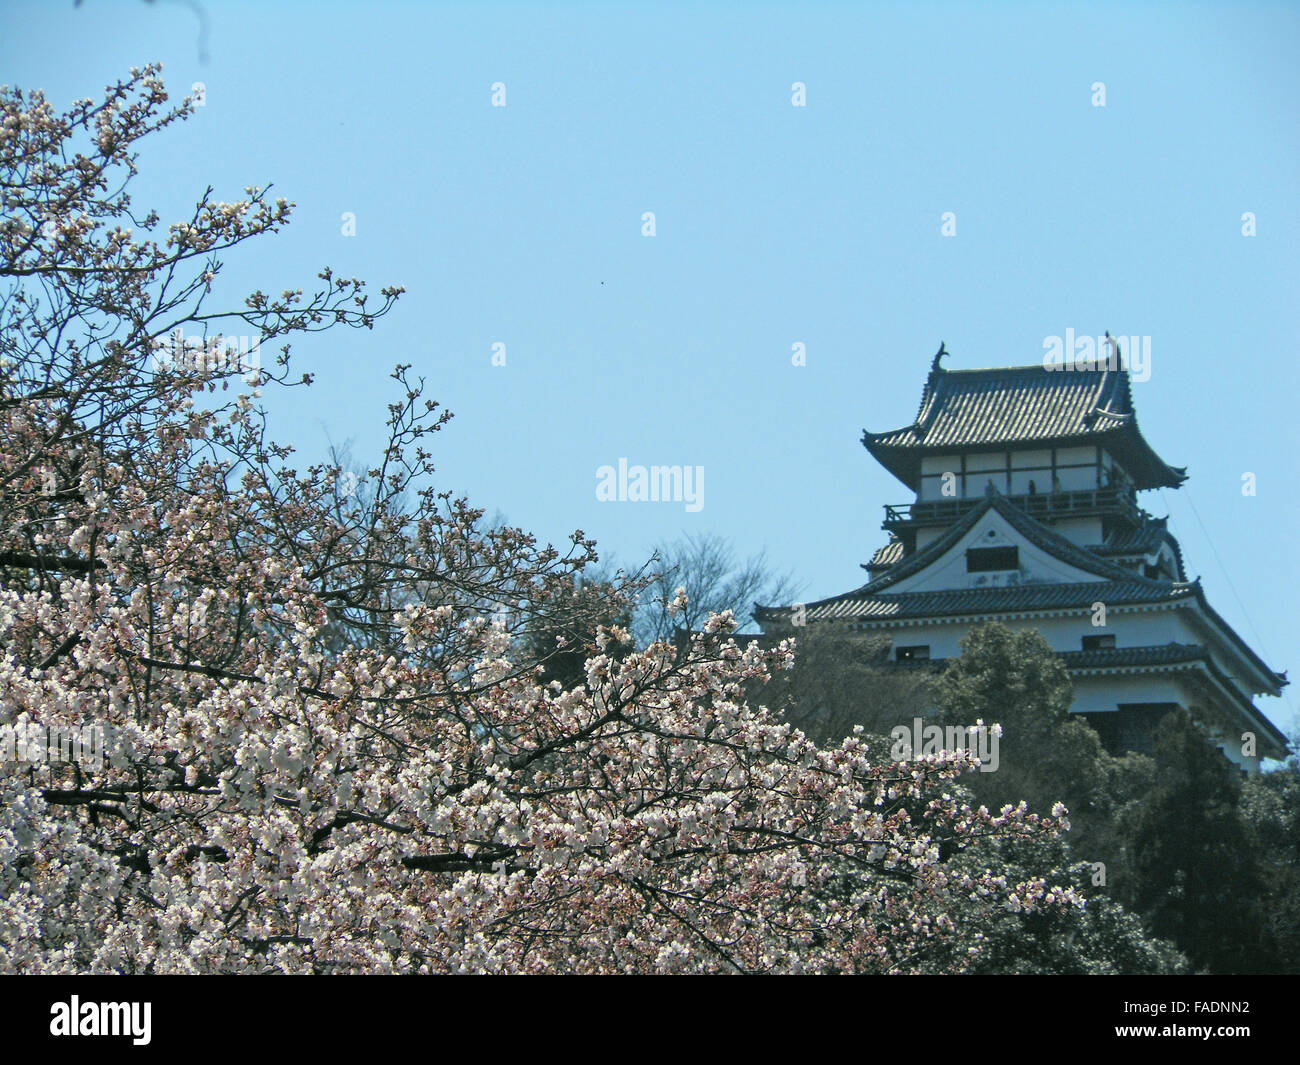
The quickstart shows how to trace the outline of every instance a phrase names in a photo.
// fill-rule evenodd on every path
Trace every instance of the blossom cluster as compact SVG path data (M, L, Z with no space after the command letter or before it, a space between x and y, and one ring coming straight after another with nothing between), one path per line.
M220 397L238 374L155 374L148 353L209 294L220 251L280 227L290 206L253 188L232 204L208 198L160 244L115 223L128 209L108 174L134 170L133 140L170 122L156 68L59 117L42 98L0 93L1 275L13 284L0 384L0 723L68 730L92 722L117 738L101 763L0 764L0 972L891 972L933 965L983 915L1078 903L1070 888L1042 879L1013 883L954 858L987 836L1027 837L1059 830L1065 813L971 807L954 781L976 764L967 751L916 762L874 761L860 736L823 749L746 697L752 686L790 663L795 647L739 648L730 615L715 615L687 642L631 650L626 630L605 628L587 651L583 682L549 684L518 638L520 620L540 613L596 555L580 530L563 552L516 529L486 526L482 511L431 487L435 472L422 442L448 419L400 366L383 461L364 474L368 492L340 493L338 465L293 468L290 449L269 442L256 396ZM384 289L385 307L366 311L360 283L322 271L323 293L252 294L237 316L266 336L372 323L401 291ZM54 227L42 232L37 203L63 203Z

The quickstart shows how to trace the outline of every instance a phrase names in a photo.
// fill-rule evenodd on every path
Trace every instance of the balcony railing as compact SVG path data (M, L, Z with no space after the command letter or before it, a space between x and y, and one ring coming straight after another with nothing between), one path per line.
M1122 515L1137 523L1141 518L1132 489L1120 486L1102 488L1008 496L1009 501L1030 515L1040 519L1055 520L1073 516ZM885 506L886 517L882 527L890 531L902 525L929 526L952 524L981 502L982 497L973 496L964 498L951 498Z

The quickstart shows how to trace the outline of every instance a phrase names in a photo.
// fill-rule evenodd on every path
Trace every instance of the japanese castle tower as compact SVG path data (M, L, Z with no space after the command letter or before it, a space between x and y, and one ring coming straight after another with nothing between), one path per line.
M895 431L863 434L865 449L916 496L909 504L886 506L883 527L890 537L865 566L870 580L852 591L813 603L756 608L754 616L767 636L789 635L800 624L833 625L890 636L893 660L942 659L960 654L959 640L971 626L987 620L1040 631L1067 666L1076 692L1072 711L1086 716L1111 751L1152 750L1152 732L1162 715L1180 705L1193 713L1232 762L1256 772L1261 758L1285 758L1287 738L1252 704L1255 694L1279 695L1287 676L1271 669L1209 605L1199 581L1187 579L1178 542L1162 520L1140 508L1137 493L1162 487L1176 489L1187 477L1184 469L1167 464L1141 436L1133 407L1129 374L1116 353L1083 370L1045 365L954 371L942 368L943 346L931 366L915 421Z

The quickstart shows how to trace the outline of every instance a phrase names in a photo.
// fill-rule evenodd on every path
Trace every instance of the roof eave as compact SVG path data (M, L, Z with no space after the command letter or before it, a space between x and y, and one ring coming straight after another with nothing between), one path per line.
M1290 684L1286 672L1273 670L1249 645L1221 615L1211 607L1198 578L1193 584L1196 604L1202 609L1208 620L1229 638L1228 640L1246 661L1255 668L1261 679L1269 679L1273 686L1259 688L1255 694L1265 694L1275 697L1280 697L1282 688Z
M960 444L933 445L924 443L890 444L882 441L912 427L874 435L864 429L862 443L875 460L912 491L919 491L922 457L991 451L1023 450L1059 447L1100 445L1115 453L1133 479L1137 489L1146 490L1163 487L1175 489L1188 479L1186 467L1176 467L1164 462L1145 440L1135 426L1131 424L1122 428L1083 433L1006 441L977 441Z

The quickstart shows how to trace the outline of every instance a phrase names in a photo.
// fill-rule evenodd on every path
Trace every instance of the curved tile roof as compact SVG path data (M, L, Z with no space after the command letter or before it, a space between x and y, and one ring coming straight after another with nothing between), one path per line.
M905 546L903 542L895 537L876 551L869 562L862 564L862 568L867 569L869 573L887 568L902 560L904 556Z
M853 620L880 620L975 615L1072 608L1086 608L1099 601L1109 606L1168 602L1195 597L1197 589L1193 584L1150 581L1130 575L1127 581L1108 580L1095 582L1030 584L919 592L873 594L864 589L805 606L806 621ZM754 615L759 622L782 619L792 608L757 608Z
M1036 366L950 371L937 366L929 374L914 424L881 434L864 430L862 441L870 453L897 477L914 490L919 486L921 455L993 449L1014 446L1102 444L1116 456L1140 489L1162 486L1176 487L1187 477L1184 469L1165 464L1139 433L1126 369L1073 370Z
M1164 543L1168 543L1173 551L1179 576L1185 580L1184 562L1180 544L1167 527L1168 518L1153 518L1143 512L1143 521L1141 525L1131 529L1121 528L1102 544L1088 546L1088 550L1104 557L1129 558L1139 558L1156 554Z
M1209 651L1201 644L1181 644L1172 642L1164 645L1140 646L1057 652L1058 656L1070 669L1097 669L1176 664L1199 661L1210 661Z
M881 591L928 566L961 541L990 509L995 510L1018 532L1030 542L1075 567L1107 579L1123 582L1137 581L1154 586L1162 583L1138 576L1128 569L1075 544L1025 512L991 485L984 498L942 534L922 549L904 558L864 586L861 591Z
M959 614L990 610L1045 609L1090 604L1098 599L1098 589L1105 589L1104 602L1157 602L1169 599L1170 583L1146 578L1077 546L1022 511L992 487L982 501L934 541L896 563L857 590L805 606L808 621L855 618L920 617L928 613ZM1029 584L920 593L888 593L890 586L927 567L960 542L991 508L997 511L1027 540L1077 568L1096 575L1099 581L1071 584ZM753 616L760 624L765 620L779 621L791 612L789 607L771 608L756 604ZM1092 589L1076 594L1093 596L1074 602L1072 589Z

